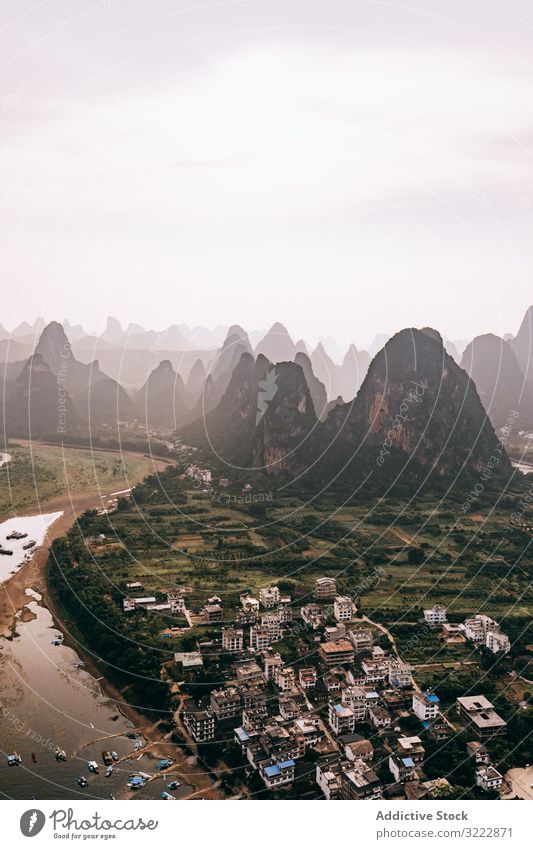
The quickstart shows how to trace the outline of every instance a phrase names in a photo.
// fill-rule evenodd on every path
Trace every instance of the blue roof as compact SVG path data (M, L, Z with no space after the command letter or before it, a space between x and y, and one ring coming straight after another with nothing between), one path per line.
M293 767L296 765L295 764L294 760L290 759L280 763L279 766L281 768L286 768Z
M426 694L427 700L430 702L434 703L438 703L439 702L439 698L434 694Z
M428 728L430 724L428 720L424 720L422 723L422 724L424 728Z
M269 777L273 777L280 774L281 771L279 765L275 764L265 768L264 773Z
M407 757L402 759L402 763L407 767L414 767L414 762L411 757Z
M236 736L238 737L240 741L245 742L249 740L250 738L249 734L247 733L245 729L241 726L236 728L235 731Z

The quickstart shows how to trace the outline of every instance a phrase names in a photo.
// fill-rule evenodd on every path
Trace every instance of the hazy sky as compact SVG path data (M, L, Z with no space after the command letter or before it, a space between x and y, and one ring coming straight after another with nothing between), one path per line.
M174 322L211 325L238 322L249 328L266 327L278 318L298 337L324 334L365 345L376 332L391 332L407 325L434 325L452 339L487 331L515 332L533 293L533 9L531 1L415 0L384 2L353 0L240 0L210 3L155 0L20 0L2 4L0 27L1 216L2 322L8 328L28 317L68 318L99 329L108 313L158 329Z

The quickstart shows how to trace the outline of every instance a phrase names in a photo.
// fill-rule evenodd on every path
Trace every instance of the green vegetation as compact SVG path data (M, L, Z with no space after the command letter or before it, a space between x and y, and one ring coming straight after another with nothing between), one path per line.
M19 512L25 509L34 508L47 499L66 493L98 493L107 494L112 491L119 491L130 487L153 470L153 463L147 456L86 449L67 448L37 443L15 443L7 448L12 457L11 461L0 468L0 516L13 510Z

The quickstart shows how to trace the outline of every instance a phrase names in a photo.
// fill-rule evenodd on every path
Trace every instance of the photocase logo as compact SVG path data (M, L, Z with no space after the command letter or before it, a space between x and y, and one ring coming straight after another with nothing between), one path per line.
M273 367L267 371L266 378L259 382L259 386L256 421L256 426L260 423L268 408L269 404L275 396L278 390L277 379L277 375L274 367Z
M46 821L45 815L41 810L35 809L30 809L23 813L20 819L20 829L23 835L27 837L33 837L40 833L44 826Z

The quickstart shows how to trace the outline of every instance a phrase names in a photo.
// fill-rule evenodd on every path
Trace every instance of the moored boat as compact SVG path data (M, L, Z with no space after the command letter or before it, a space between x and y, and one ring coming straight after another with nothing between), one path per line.
M25 550L27 550L34 547L37 543L36 540L30 540L21 547Z

